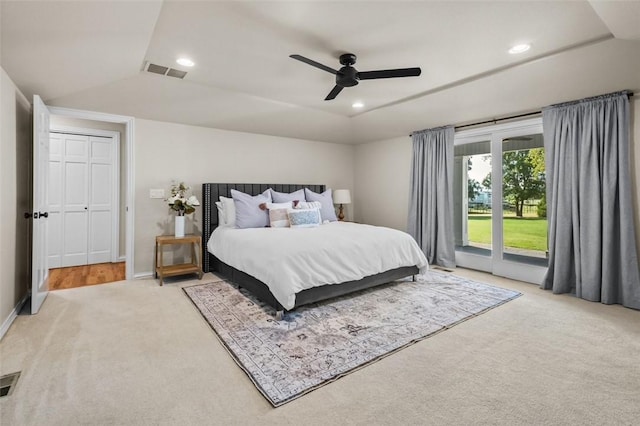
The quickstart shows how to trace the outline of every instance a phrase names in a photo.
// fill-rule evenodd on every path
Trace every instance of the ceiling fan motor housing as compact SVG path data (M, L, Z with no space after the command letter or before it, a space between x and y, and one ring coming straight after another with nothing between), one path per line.
M336 75L336 84L343 87L350 87L354 86L358 84L357 70L350 66L345 66L340 69Z

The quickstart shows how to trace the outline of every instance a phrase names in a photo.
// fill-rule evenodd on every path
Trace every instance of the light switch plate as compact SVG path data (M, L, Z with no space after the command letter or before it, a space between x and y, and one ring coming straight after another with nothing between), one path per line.
M150 198L155 199L165 198L165 190L163 189L150 189Z

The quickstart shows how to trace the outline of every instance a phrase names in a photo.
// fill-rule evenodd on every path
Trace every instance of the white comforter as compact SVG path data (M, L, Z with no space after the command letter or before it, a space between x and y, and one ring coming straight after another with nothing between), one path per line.
M207 245L209 251L223 262L256 278L266 284L275 297L285 309L293 309L296 293L306 289L327 284L336 284L356 280L396 268L416 265L422 273L428 269L427 260L413 238L406 233L394 229L351 223L334 222L314 228L265 228L243 229L219 227L212 233Z

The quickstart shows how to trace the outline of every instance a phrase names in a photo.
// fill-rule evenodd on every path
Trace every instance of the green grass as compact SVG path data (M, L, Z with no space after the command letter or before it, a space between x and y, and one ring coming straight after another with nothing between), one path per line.
M505 216L503 222L504 239L505 247L521 249L542 251L543 252L547 250L547 218L530 217L518 218L514 216ZM491 215L468 215L468 234L469 242L473 242L485 244L491 244Z

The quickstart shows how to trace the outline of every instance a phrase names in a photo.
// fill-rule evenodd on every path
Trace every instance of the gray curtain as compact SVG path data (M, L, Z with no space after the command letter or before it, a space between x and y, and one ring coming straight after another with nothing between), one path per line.
M629 146L630 118L628 92L621 92L564 104L556 105L543 109L544 140L546 156L548 218L549 222L549 269L541 287L557 293L575 292L576 296L588 300L640 309L640 284L634 226L634 207L631 195L629 164Z
M413 132L413 154L411 172L409 213L408 220L408 231L415 239L425 254L429 263L449 267L455 267L455 257L453 215L453 206L454 126Z

